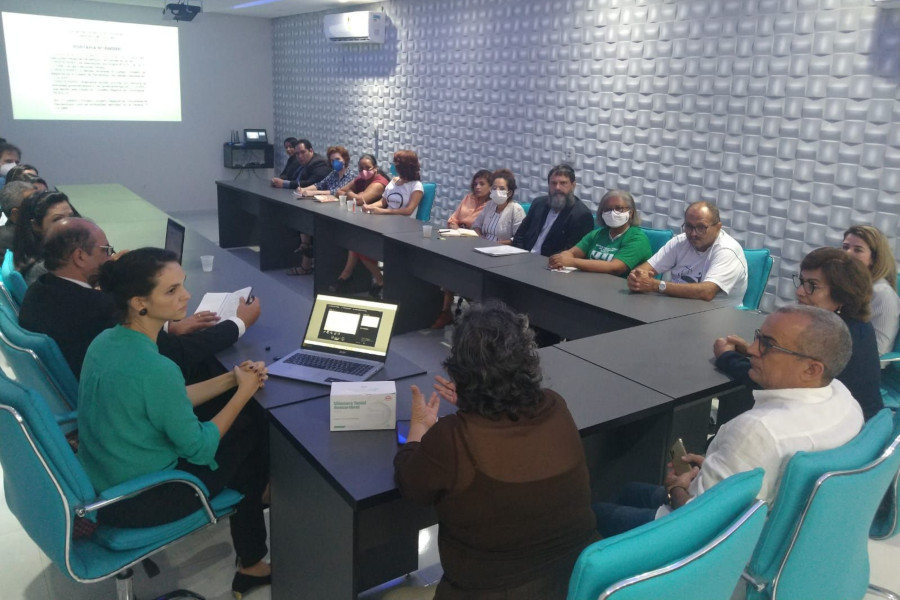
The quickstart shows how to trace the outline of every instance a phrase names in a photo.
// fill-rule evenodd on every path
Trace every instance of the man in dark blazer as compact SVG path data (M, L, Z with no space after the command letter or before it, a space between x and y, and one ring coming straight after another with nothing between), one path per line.
M98 334L118 322L115 306L111 296L93 287L101 265L111 258L112 249L104 232L96 224L81 218L68 218L57 222L45 237L43 251L46 268L50 271L28 287L20 312L19 323L24 329L48 335L56 341L74 374L78 379L88 346ZM180 366L189 384L210 377L215 368L210 365L215 353L233 344L260 315L259 300L250 304L240 303L237 318L217 323L218 317L212 313L183 328L188 331L179 335L173 334L178 328L170 323L169 331L160 331L157 341L161 353Z
M545 256L550 256L573 247L588 233L594 228L594 217L581 200L574 194L575 184L575 172L570 166L564 164L553 167L548 175L549 195L534 200L526 217L513 237L512 245Z
M290 189L306 187L317 183L331 173L333 167L320 155L314 153L311 142L306 139L299 139L296 144L294 150L294 156L300 166L292 180L277 178L271 180L272 186Z

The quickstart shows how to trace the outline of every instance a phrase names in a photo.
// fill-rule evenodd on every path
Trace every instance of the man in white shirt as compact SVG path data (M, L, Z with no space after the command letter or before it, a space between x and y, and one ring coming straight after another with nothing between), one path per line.
M709 447L706 456L688 454L683 459L696 466L682 475L668 474L664 487L638 483L626 485L615 504L595 504L599 532L605 536L617 534L668 514L731 475L761 467L766 471L758 497L771 503L775 497L781 475L789 459L798 451L820 451L838 447L851 440L863 426L863 416L859 405L843 384L834 378L849 361L852 345L849 331L841 318L832 312L810 306L793 305L779 308L766 319L748 350L751 363L750 378L765 389L754 391L755 407L723 425Z
M740 304L747 287L748 269L741 245L722 229L718 208L713 204L703 201L690 204L685 212L682 233L671 240L646 262L634 268L628 276L629 290L640 293L655 292L676 297L701 299L710 301L720 293L734 298ZM667 282L656 279L657 274L670 272L671 281Z

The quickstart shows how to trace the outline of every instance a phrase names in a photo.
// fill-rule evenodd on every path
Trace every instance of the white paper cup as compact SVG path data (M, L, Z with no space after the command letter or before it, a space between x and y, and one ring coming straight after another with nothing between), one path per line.
M338 197L339 203L342 208L346 206L347 200L346 195L342 195Z
M203 255L199 258L201 259L202 270L205 272L211 272L213 269L214 255Z
M426 224L422 226L422 231L424 239L425 238L431 238L432 236L433 226L429 224Z

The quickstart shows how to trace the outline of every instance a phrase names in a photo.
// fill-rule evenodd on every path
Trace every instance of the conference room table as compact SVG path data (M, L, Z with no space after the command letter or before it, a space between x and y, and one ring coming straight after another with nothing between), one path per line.
M273 580L272 599L353 598L362 591L416 570L419 530L437 522L432 509L415 505L401 497L394 481L393 458L398 448L395 430L329 432L329 397L279 407L271 411L272 510L271 515ZM631 480L658 481L662 477L674 403L666 396L556 348L550 347L539 350L545 385L563 395L585 444L594 499L609 499L623 483ZM397 419L410 419L411 383L427 393L431 388L434 373L397 381ZM443 401L440 414L446 415L455 409Z
M577 303L590 307L592 294L608 294L607 302L621 302L608 312L630 319L630 327L540 350L545 384L565 397L584 440L595 500L608 499L626 482L636 480L659 482L663 476L669 442L682 408L730 386L710 365L712 338L732 332L751 337L750 326L761 316L718 303L680 302L676 299L626 294L621 279L577 272L563 275L540 268L547 260L529 253L496 258L484 256L472 250L484 240L423 238L419 221L337 212L338 206L289 200L274 203L258 198L257 213L284 211L279 222L290 230L310 214L319 239L325 222L335 236L369 231L386 260L385 283L396 282L398 292L453 283L482 299L505 290L514 306L523 305L529 280L537 290L527 302L542 302L540 294L562 294L554 289L562 285ZM255 397L269 412L272 459L271 551L274 571L272 598L352 598L367 588L415 570L418 530L436 521L432 510L413 506L401 498L393 480L392 460L397 448L395 431L330 432L328 425L329 388L272 377ZM203 292L223 292L251 286L262 304L263 315L234 346L217 355L225 367L247 359L270 361L298 347L312 303L231 252L221 249L188 227L183 260L194 307ZM103 226L114 246L162 245L167 216L121 186L63 186L77 209ZM411 381L428 390L432 376L400 356L390 356L382 378L397 381L399 419L408 413ZM416 265L423 256L440 257L457 278L445 281ZM371 229L368 223L400 223L415 230L390 231ZM202 272L199 255L215 256L213 272ZM676 387L667 386L665 377L654 378L657 371L679 381ZM536 271L533 281L525 273L516 284L517 269ZM650 374L639 370L642 356ZM274 190L259 187L260 198ZM250 224L250 229L261 226L258 218Z

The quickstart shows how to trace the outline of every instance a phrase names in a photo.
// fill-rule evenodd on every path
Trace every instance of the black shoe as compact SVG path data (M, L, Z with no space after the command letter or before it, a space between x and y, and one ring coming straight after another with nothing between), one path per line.
M232 582L232 592L235 599L240 600L244 594L255 588L271 584L271 574L266 576L254 576L236 572Z
M380 285L373 283L369 291L370 296L377 299L380 299L383 288L383 285Z
M342 293L346 291L349 280L345 279L338 278L332 284L328 286L328 291L332 293Z

